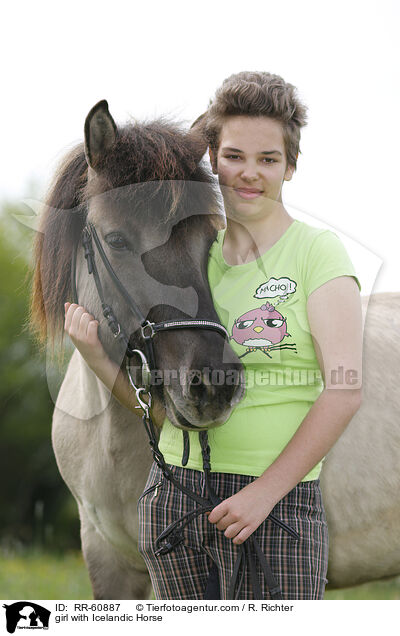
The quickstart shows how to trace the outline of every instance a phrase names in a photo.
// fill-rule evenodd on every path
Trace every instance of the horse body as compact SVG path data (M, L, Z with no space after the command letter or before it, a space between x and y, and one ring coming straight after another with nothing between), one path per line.
M400 394L397 383L397 374L400 367L399 325L400 307L400 293L383 293L362 298L365 323L363 351L363 403L342 435L328 454L322 466L321 485L328 522L330 542L328 577L330 586L334 588L345 587L400 574L400 506L399 502L400 482L400 429L398 417L400 410Z
M146 433L140 416L128 410L115 399L86 364L79 352L74 351L64 381L59 393L53 417L52 439L57 462L62 476L78 503L81 525L82 550L89 570L95 598L147 598L152 588L145 564L137 549L138 533L137 501L144 488L152 459Z
M363 404L323 462L321 482L329 529L330 545L328 578L330 588L341 588L400 574L400 509L398 495L400 491L400 429L394 415L400 411L400 396L396 386L395 370L400 368L400 350L396 336L400 311L400 294L384 293L362 298L365 323L364 344ZM143 561L137 551L138 525L136 505L145 483L152 459L141 419L120 405L87 366L79 353L74 352L64 382L59 394L53 420L53 443L61 473L78 502L82 524L83 551L90 570L96 598L145 598L151 587ZM108 586L109 576L101 576L98 582L95 573L100 568L116 572L112 586ZM392 338L385 336L389 332Z

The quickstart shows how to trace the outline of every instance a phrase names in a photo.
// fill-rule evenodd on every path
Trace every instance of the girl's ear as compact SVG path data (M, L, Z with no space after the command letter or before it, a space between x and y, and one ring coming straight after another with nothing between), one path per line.
M284 180L286 181L290 181L292 178L295 171L295 167L291 165L288 165L288 166L285 173Z
M285 174L284 180L288 181L291 180L296 169L294 165L288 164ZM298 152L296 156L296 162L298 158Z

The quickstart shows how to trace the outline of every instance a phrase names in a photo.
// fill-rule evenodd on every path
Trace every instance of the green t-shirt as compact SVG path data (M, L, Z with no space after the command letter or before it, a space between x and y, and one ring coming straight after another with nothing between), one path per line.
M352 264L342 243L335 233L295 220L277 242L257 260L235 266L228 265L223 258L222 249L225 230L220 231L210 250L208 266L208 276L214 304L221 322L230 333L230 345L244 364L246 384L245 395L224 424L208 432L212 471L258 476L275 460L292 437L324 387L310 332L306 308L307 298L316 289L329 280L342 275L354 276L359 286ZM176 429L166 417L161 433L159 445L167 463L182 467L183 439L182 430ZM201 452L197 432L189 432L190 452L187 468L202 470ZM303 481L315 479L320 475L321 461L304 477Z

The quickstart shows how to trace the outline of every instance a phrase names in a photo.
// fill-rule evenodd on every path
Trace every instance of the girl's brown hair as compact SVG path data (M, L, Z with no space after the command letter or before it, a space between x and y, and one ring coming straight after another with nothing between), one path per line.
M296 88L291 84L285 82L282 77L266 72L248 72L244 71L227 77L216 92L214 100L210 100L208 109L194 123L192 127L198 127L205 137L210 148L216 155L219 145L219 139L223 124L228 117L238 115L246 115L254 117L265 116L272 118L282 124L287 163L296 168L297 158L299 152L300 134L301 128L306 125L306 119L307 108L298 98Z

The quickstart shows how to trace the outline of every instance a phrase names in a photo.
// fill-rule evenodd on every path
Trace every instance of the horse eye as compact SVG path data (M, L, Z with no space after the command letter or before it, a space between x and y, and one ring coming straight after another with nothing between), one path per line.
M129 247L128 243L124 236L118 232L114 232L109 234L105 237L105 239L107 243L111 248L121 250L128 249Z
M273 327L277 328L282 326L284 321L281 319L262 319L265 324L269 327Z

